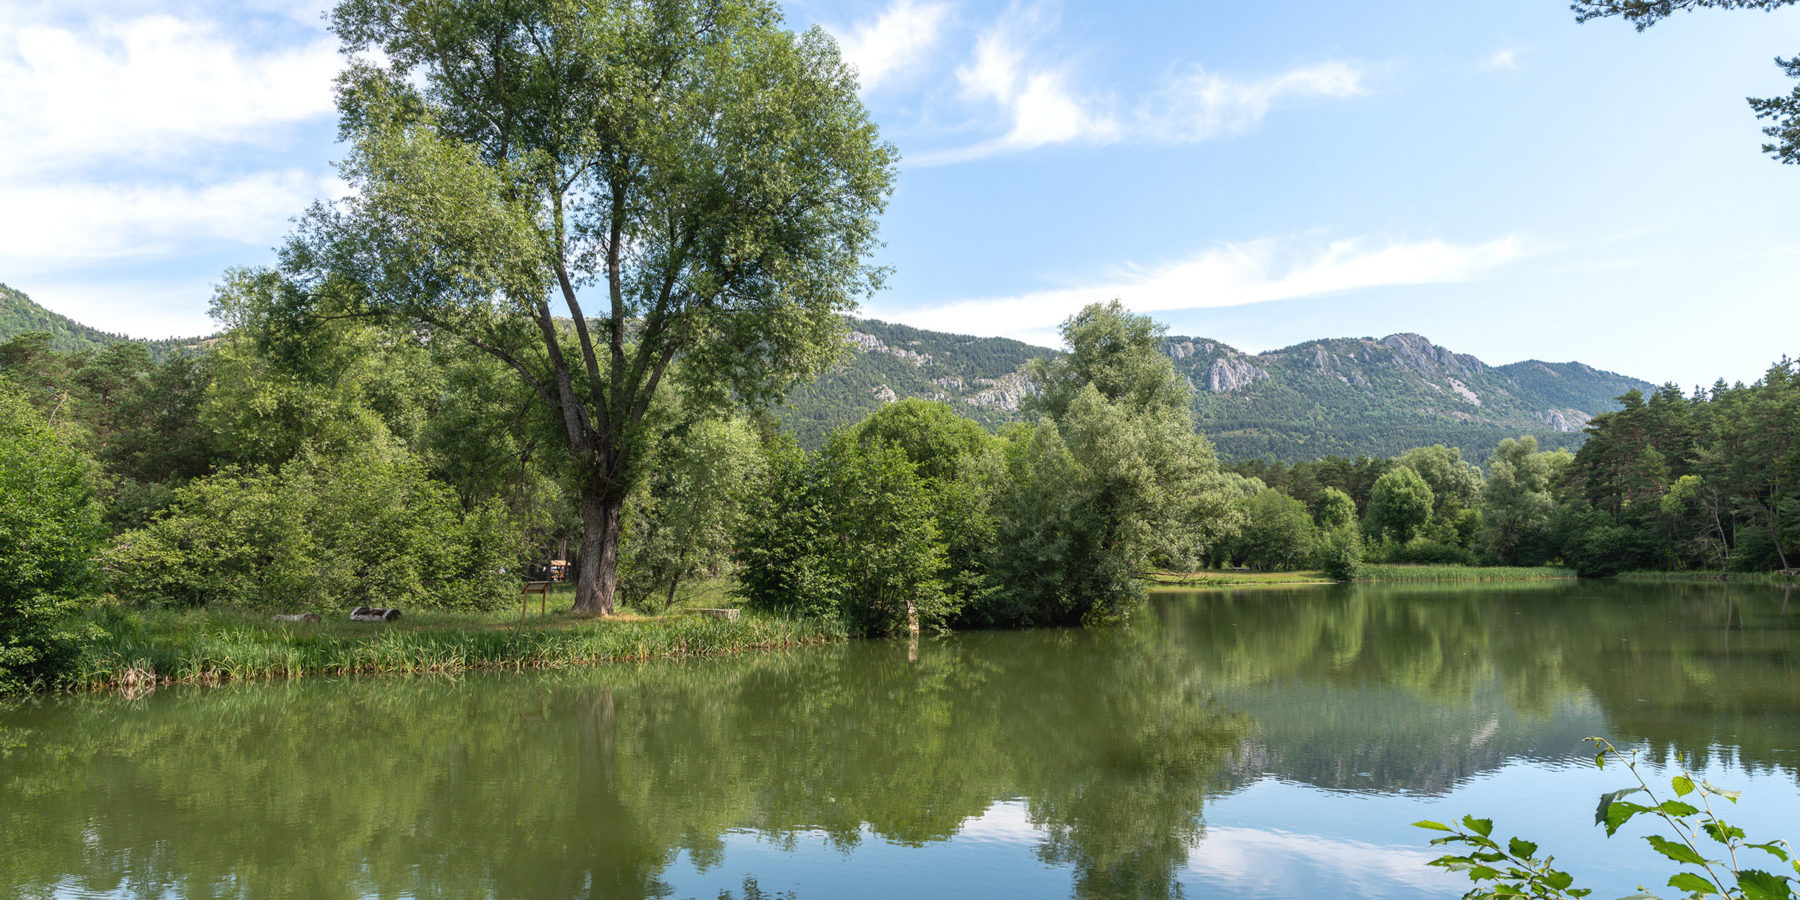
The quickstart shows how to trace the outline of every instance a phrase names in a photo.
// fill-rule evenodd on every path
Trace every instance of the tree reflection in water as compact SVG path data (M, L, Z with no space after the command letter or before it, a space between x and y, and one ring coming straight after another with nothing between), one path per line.
M942 843L1001 802L1022 798L1042 863L1067 867L1079 897L1175 896L1190 854L1204 836L1204 799L1270 774L1330 789L1437 793L1515 757L1559 758L1595 729L1701 755L1723 748L1748 766L1793 768L1800 692L1790 615L1782 591L1580 585L1498 591L1412 587L1164 595L1130 627L1100 631L1056 630L861 644L698 663L445 680L320 681L163 692L131 702L109 697L42 700L0 715L0 821L6 836L0 883L30 897L70 890L193 897L671 897L670 866L680 857L703 871L724 865L729 833L748 830L774 845L800 848L811 834L852 855L871 836L905 847ZM776 897L776 873L754 872L739 894Z

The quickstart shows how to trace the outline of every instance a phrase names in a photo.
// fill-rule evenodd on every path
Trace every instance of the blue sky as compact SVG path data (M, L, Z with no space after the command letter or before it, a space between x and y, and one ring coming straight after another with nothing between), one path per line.
M1799 352L1800 172L1760 155L1760 129L1742 99L1790 91L1771 58L1800 51L1800 10L1683 14L1642 34L1615 20L1577 26L1562 0L1470 2L978 2L974 0L796 0L785 7L793 24L827 27L863 74L865 101L904 161L883 232L890 285L864 313L926 327L1055 343L1056 323L1084 303L1116 297L1182 332L1257 351L1322 337L1416 332L1491 362L1574 359L1655 381L1751 380L1781 355ZM144 337L206 332L210 286L227 266L267 263L294 213L338 190L330 80L340 63L316 1L0 2L0 280L83 322Z

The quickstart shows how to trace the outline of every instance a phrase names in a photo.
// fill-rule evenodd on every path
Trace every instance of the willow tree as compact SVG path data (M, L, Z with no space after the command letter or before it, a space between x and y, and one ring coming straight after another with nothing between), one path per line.
M348 198L310 210L283 255L284 299L297 321L324 315L386 315L430 339L450 335L500 359L544 401L567 439L585 528L575 609L606 614L613 610L622 512L647 447L646 414L659 390L680 381L686 404L767 403L838 353L842 314L879 283L880 271L867 265L896 161L858 100L855 77L823 31L789 32L769 0L343 0L331 18L345 52L358 58L338 81L339 130L351 148L340 168L352 189Z

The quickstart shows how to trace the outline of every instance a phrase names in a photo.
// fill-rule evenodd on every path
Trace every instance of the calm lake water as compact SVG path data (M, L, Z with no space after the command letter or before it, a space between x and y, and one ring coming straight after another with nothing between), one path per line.
M1730 814L1755 839L1800 838L1800 606L1783 588L1661 587L1569 583L1545 587L1369 587L1160 594L1130 626L873 642L695 663L446 679L327 680L160 691L145 698L59 697L0 713L0 895L32 897L570 898L579 897L1458 897L1468 885L1427 867L1429 835L1407 823L1474 812L1541 843L1602 898L1668 877L1631 825L1610 842L1591 824L1598 794L1629 783L1621 771L1596 772L1582 737L1607 734L1659 764L1681 751L1712 781L1748 792Z

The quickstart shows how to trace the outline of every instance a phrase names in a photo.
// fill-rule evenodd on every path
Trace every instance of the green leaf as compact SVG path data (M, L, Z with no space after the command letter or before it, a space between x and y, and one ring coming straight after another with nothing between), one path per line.
M1619 827L1637 813L1647 809L1636 804L1619 802L1619 798L1641 790L1641 788L1629 788L1602 795L1596 813L1596 824L1604 825L1608 836L1614 835Z
M1665 856L1678 862L1704 866L1709 862L1684 843L1672 841L1659 835L1649 835L1644 838L1652 847Z
M1470 830L1484 837L1490 836L1494 825L1491 819L1477 819L1470 815L1465 815L1461 823Z
M1423 820L1413 823L1413 827L1448 832L1454 832L1454 829L1445 824L1430 820Z
M1734 803L1742 796L1742 792L1720 788L1709 781L1703 780L1700 786L1707 792L1726 799Z
M1690 804L1675 800L1671 800L1660 803L1656 809L1668 815L1678 817L1695 815L1699 810Z
M1703 830L1714 840L1722 844L1728 844L1731 840L1744 838L1745 834L1741 828L1728 825L1723 822L1714 820L1703 824Z
M1716 886L1704 878L1694 873L1688 872L1682 872L1668 879L1667 884L1672 887L1698 894L1716 893Z
M1692 780L1686 774L1678 775L1671 779L1671 785L1675 791L1678 797L1684 797L1695 790L1695 786Z
M1595 762L1598 769L1604 770L1605 765L1606 751L1602 751L1596 755Z
M1514 858L1530 860L1538 850L1538 845L1514 836L1509 842L1509 851Z
M1782 842L1778 841L1764 843L1757 843L1747 844L1746 846L1764 851L1775 856L1782 861L1788 861L1789 855Z
M1570 887L1573 881L1573 876L1566 872L1558 871L1551 871L1545 877L1545 883L1557 890L1565 890Z
M1793 879L1759 870L1740 870L1738 874L1738 887L1742 890L1745 900L1790 900L1794 895L1789 882Z

